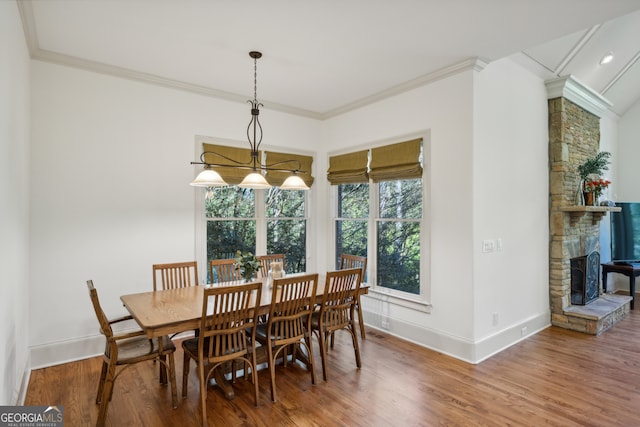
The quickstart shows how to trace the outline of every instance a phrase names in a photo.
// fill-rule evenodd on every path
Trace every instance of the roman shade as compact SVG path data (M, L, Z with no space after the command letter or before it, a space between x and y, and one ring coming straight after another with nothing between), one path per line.
M239 164L223 157L224 156L236 160L244 165L249 167L253 166L250 149L202 143L204 152L211 151L221 154L223 156L212 154L204 154L204 161L207 163L212 163L230 166L232 167L223 167L213 166L212 168L221 175L222 178L228 183L234 185L240 184L245 176L250 173L250 169L244 168L238 168ZM262 152L258 151L258 162L260 162Z
M329 157L329 168L327 172L327 178L331 185L358 183L368 183L369 179L367 171L368 156L369 150L365 150L356 152Z
M314 179L311 173L313 158L309 156L266 151L266 162L267 168L282 169L286 169L290 170L297 169L301 171L296 173L304 181L307 186L311 187L314 181ZM293 173L286 171L282 171L268 170L265 177L269 183L274 186L279 186Z
M422 167L420 161L422 138L371 149L371 162L369 175L373 182L402 179L413 179L422 177Z

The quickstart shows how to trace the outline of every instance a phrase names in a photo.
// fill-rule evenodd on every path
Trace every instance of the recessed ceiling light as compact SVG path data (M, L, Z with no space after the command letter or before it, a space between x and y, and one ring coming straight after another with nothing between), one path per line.
M611 52L609 52L605 55L604 55L600 61L600 65L602 65L610 63L613 59L613 53Z

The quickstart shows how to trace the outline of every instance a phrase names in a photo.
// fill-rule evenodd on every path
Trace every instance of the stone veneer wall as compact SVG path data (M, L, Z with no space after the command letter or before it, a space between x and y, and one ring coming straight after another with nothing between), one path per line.
M599 150L600 132L600 118L561 96L548 100L549 115L550 197L550 285L551 320L553 325L584 332L589 332L584 319L572 317L565 314L565 309L571 305L570 259L599 249L599 222L593 221L591 215L584 215L578 220L572 221L568 212L560 212L557 208L576 205L575 199L579 183L579 176L576 169L586 158L595 156Z

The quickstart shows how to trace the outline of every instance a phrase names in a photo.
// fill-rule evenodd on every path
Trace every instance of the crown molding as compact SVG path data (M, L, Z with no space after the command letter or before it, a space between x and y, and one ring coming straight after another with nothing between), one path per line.
M233 102L246 103L247 99L246 95L242 95L147 73L72 56L40 48L36 28L31 0L23 0L17 2L21 17L26 41L32 59L85 70L98 73L189 92L201 95ZM317 120L325 120L366 106L451 76L470 70L480 72L488 65L488 61L481 58L470 58L384 90L334 109L322 113L294 107L282 104L263 101L266 109L273 110Z
M552 99L562 97L569 100L588 111L600 117L604 116L609 111L613 104L599 94L570 75L554 79L548 80L545 83L547 90L547 98Z
M434 82L470 70L480 72L488 65L488 61L481 58L471 58L414 79L389 88L377 93L329 111L323 114L323 119L331 118L366 106Z

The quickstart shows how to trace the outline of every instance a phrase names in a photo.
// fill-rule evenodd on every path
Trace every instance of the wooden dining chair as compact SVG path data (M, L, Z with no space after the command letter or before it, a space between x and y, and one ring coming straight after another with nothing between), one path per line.
M278 357L282 354L283 364L287 365L287 350L290 346L294 348L293 355L294 363L302 345L306 351L306 368L310 372L312 384L316 383L315 376L313 354L311 346L311 317L315 303L315 296L317 289L318 274L309 274L305 275L293 276L273 280L271 303L267 323L258 324L256 331L256 339L267 350L268 362L271 384L271 401L276 402L275 364Z
M259 271L260 277L267 277L272 262L282 262L282 269L286 272L285 261L285 254L271 254L267 255L256 256L261 263L261 267Z
M366 275L367 271L367 259L366 257L347 254L341 254L340 259L340 269L360 268L362 272L360 278L361 282L365 280ZM356 310L358 314L358 321L360 332L362 339L366 339L366 335L363 317L363 313L360 298L358 294L356 301Z
M322 302L319 309L313 312L311 324L311 331L317 335L319 343L324 381L327 381L327 371L326 364L329 336L333 336L337 331L347 331L351 336L357 367L361 368L361 359L356 328L354 318L355 307L359 291L361 270L358 268L327 272Z
M242 279L240 272L240 270L235 268L235 258L230 258L228 259L213 259L209 261L209 277L211 283L238 281Z
M159 264L155 264L152 266L153 270L153 287L154 291L158 290L158 284L160 284L162 289L172 289L198 285L198 270L196 261L191 261L185 262Z
M184 351L183 372L182 397L187 398L187 391L190 359L196 361L199 382L202 425L207 426L206 406L208 383L213 374L215 369L230 361L241 360L245 362L245 378L247 374L247 365L249 365L254 389L255 406L258 406L258 380L255 347L255 339L258 310L253 308L260 303L262 286L260 282L204 289L201 323L199 337L183 341L182 346Z
M111 399L116 378L128 367L136 363L152 360L157 360L168 369L172 395L172 407L177 408L177 395L175 377L174 353L176 349L171 340L165 337L155 340L148 339L142 330L116 334L112 331L112 325L124 321L134 319L130 315L110 320L106 316L101 307L97 293L92 280L88 280L87 285L91 301L100 326L101 332L106 338L106 345L96 399L96 404L100 405L96 426L105 426L108 405ZM162 384L166 384L166 378L161 379Z

